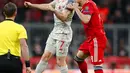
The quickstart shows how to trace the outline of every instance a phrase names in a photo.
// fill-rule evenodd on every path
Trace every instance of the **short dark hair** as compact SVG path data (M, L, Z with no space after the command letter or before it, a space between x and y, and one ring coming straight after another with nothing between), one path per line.
M3 12L6 17L12 17L17 10L17 7L14 3L10 2L6 4L3 9Z

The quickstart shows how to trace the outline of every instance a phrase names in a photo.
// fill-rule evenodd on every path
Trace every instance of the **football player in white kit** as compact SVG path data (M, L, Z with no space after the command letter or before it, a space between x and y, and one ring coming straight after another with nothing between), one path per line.
M48 60L50 59L52 55L56 53L56 57L58 68L59 69L61 73L68 73L68 68L66 62L66 58L68 51L68 49L72 39L72 31L71 26L72 18L74 14L74 11L68 10L66 7L66 5L70 2L72 2L72 0L55 0L50 3L48 4L33 4L29 2L25 2L24 4L26 7L35 8L42 10L48 10L53 12L54 14L54 27L47 40L45 50L39 63L36 68L36 73L42 73L46 68L48 64Z

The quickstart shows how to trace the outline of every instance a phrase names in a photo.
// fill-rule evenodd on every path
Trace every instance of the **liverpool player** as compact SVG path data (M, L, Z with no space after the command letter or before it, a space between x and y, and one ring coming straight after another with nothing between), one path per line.
M84 30L87 38L86 39L80 46L77 54L74 59L75 59L76 63L77 62L80 69L82 73L88 73L87 68L87 64L85 60L89 55L91 57L91 61L94 66L94 72L97 73L103 73L102 66L104 54L104 50L106 46L106 42L107 40L105 34L103 25L102 20L100 16L99 11L95 3L91 0L77 0L76 2L78 3L73 3L73 5L68 5L68 8L73 8L82 22L83 26L84 26ZM77 8L80 6L82 7L81 11Z
M73 32L71 28L71 24L74 13L74 11L72 11L66 8L66 5L69 3L73 2L73 0L54 0L50 3L46 4L33 4L29 2L26 2L24 3L26 7L36 8L42 10L48 10L53 12L54 14L54 19L55 23L54 24L54 28L50 34L48 38L46 43L45 52L43 54L41 59L36 68L36 73L42 73L46 68L48 64L48 62L52 55L56 54L57 65L59 70L60 70L60 73L68 73L68 69L66 61L66 59L68 52L69 46L71 42L72 38L72 32Z

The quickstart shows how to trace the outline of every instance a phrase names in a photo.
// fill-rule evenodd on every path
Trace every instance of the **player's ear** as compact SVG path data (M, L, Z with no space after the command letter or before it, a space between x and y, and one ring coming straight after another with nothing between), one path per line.
M17 14L17 11L15 11L14 16L18 15Z
M3 16L7 17L6 16L6 15L4 11L2 12Z

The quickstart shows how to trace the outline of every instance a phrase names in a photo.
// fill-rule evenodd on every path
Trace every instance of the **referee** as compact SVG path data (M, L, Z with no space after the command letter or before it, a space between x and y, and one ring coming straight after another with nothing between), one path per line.
M5 17L5 20L4 21L0 23L0 73L22 73L22 63L20 59L21 56L21 54L25 61L26 67L26 69L27 73L31 73L31 70L29 60L29 55L27 43L26 44L27 34L25 28L21 25L14 22L14 20L17 14L17 8L15 4L10 2L6 4L3 9L3 13Z

